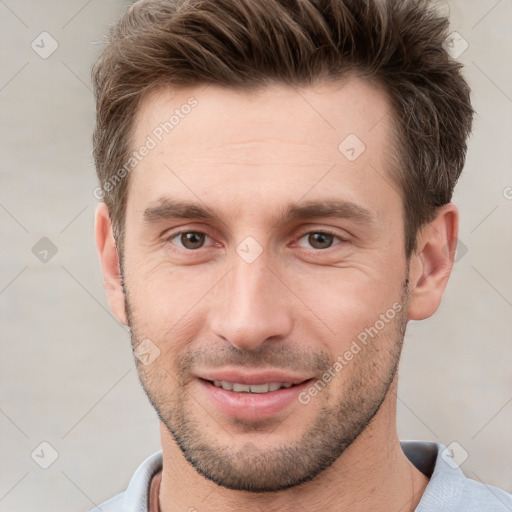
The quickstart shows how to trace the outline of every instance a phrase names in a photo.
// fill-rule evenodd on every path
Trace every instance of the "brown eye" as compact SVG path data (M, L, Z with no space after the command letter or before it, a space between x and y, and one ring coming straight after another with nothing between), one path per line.
M307 233L300 238L299 240L306 239L309 246L308 248L311 248L319 250L326 249L330 248L333 244L334 239L342 240L341 238L333 234L326 232L322 232L313 232Z
M185 249L189 250L193 250L201 248L204 244L206 236L208 236L203 233L199 232L181 232L169 239L172 240L178 240L179 244L178 245Z
M328 234L322 233L313 233L308 236L308 241L314 248L319 249L323 249L328 248L332 245L333 241L333 236Z

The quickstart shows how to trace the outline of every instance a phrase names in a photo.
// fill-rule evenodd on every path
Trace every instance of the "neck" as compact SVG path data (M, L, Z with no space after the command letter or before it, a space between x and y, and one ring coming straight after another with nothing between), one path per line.
M163 467L160 495L161 512L212 512L220 510L232 510L280 512L296 511L298 507L311 512L341 511L362 512L378 510L382 512L408 512L416 509L429 479L415 468L404 455L396 431L396 381L391 387L387 396L373 420L365 430L331 466L311 481L283 491L260 493L230 490L219 486L198 474L186 460L166 427L161 424Z

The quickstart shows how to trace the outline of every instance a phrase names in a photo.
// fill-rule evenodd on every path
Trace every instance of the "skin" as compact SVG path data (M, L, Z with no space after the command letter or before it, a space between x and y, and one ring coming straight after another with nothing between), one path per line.
M162 512L196 509L202 512L224 510L269 511L314 510L393 511L414 509L429 480L407 460L400 448L396 424L397 365L407 321L428 318L437 310L452 267L458 227L458 210L452 203L439 209L434 220L419 232L417 249L408 262L405 256L402 201L389 169L392 126L388 99L381 89L354 77L344 83L297 89L274 85L249 96L213 86L153 93L142 104L135 123L133 147L138 149L155 128L193 95L199 103L133 170L129 178L122 283L119 261L107 208L102 202L96 213L96 240L111 310L122 324L130 325L134 347L147 338L161 351L149 366L136 360L141 382L159 416L164 463L159 499ZM296 402L267 420L237 420L216 409L201 388L194 374L217 365L254 371L257 367L291 369L315 379L349 349L353 341L398 302L402 310L306 405ZM289 203L331 199L349 201L366 210L368 219L318 217L288 221L279 216ZM147 223L143 214L164 196L208 206L218 214L220 220L165 218ZM367 148L355 161L349 161L337 148L348 134L356 134ZM264 251L250 264L237 253L236 248L250 235ZM192 244L175 233L181 230L208 235ZM310 236L328 230L336 236L325 238Z

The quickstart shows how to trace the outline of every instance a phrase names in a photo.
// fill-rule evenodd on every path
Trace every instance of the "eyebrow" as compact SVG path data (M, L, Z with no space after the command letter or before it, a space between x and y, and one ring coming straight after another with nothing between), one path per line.
M314 200L297 203L288 203L281 215L276 218L276 223L281 222L319 218L330 218L349 219L362 224L375 224L377 218L371 211L351 201L331 199ZM144 210L143 216L145 223L150 224L164 220L179 219L189 219L213 222L225 224L220 216L212 209L205 205L175 199L168 197L162 197Z

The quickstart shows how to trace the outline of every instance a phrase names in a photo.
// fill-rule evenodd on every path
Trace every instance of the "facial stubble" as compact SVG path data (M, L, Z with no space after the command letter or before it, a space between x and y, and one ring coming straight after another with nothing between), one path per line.
M324 398L323 406L319 407L314 421L295 442L283 443L264 449L250 441L238 446L234 435L226 444L219 443L208 431L208 423L217 421L208 415L189 391L190 369L199 362L217 364L221 361L234 366L286 368L315 370L315 374L320 376L334 365L325 352L311 351L300 354L288 347L274 344L264 345L256 352L242 351L232 346L225 346L215 352L191 352L179 357L171 371L159 365L148 369L135 357L141 384L158 417L171 434L184 457L200 475L228 489L253 492L274 492L294 487L311 480L333 464L371 423L385 399L397 371L407 324L408 282L407 278L403 284L400 310L385 328L389 339L385 340L381 333L368 342L341 373L350 371L339 399L332 406L334 378L313 400ZM267 422L232 421L232 426L237 426L245 436L252 431L256 433L267 432L271 436L274 429L279 428L279 421L271 419ZM131 332L131 341L134 348L145 338L138 330L127 287L123 281L127 317ZM173 344L171 339L159 340L165 344ZM310 405L297 404L291 407L309 407Z

